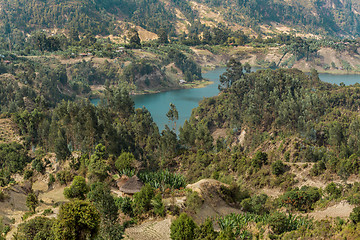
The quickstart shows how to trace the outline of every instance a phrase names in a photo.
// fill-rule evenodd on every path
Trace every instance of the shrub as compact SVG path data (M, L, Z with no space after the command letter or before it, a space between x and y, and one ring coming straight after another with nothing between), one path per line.
M170 236L172 240L190 240L194 239L194 235L196 227L197 227L195 223L187 214L183 213L171 224L171 226L170 230L171 230Z
M26 180L30 179L33 175L33 171L31 170L25 170L24 175L24 179Z
M48 187L49 187L55 182L55 178L53 174L49 174Z
M282 175L285 171L286 164L285 166L281 160L278 160L276 161L271 165L272 171L273 174L277 176Z
M193 191L192 192L188 192L185 203L186 207L186 210L192 213L196 213L197 211L201 206L203 202L203 201L200 197L197 192Z
M269 197L265 194L261 194L259 195L255 195L250 198L248 198L244 199L241 203L241 205L244 211L260 214L268 213L268 211L270 210L266 209L265 204L268 198Z
M42 159L35 158L37 159L33 160L32 164L32 168L36 170L37 172L42 173L44 173L42 172L46 169L45 168L42 161L40 160Z
M212 219L207 218L205 222L201 225L200 226L200 227L196 229L196 239L201 240L203 239L208 240L215 240L217 237L217 232L214 231L213 224L211 220Z
M72 181L73 179L73 175L70 171L64 170L65 171L61 171L56 174L56 176L57 180L61 183L60 184L64 185Z
M151 203L151 201L154 196L154 190L150 185L146 184L140 191L140 192L134 194L133 201L133 207L136 214L139 215L144 213L150 210L152 206Z
M24 223L20 224L17 231L17 235L18 239L53 239L52 227L55 220L44 217L36 217Z
M350 220L354 221L352 222L356 224L360 222L360 207L355 207L351 213L350 214Z
M338 186L333 182L329 184L325 187L325 189L326 193L330 195L332 197L336 199L340 197L342 193L342 186Z
M251 163L253 167L257 168L261 168L262 166L267 164L267 162L268 158L267 153L259 151L258 151L254 157L252 159Z
M164 216L165 214L165 209L164 205L162 201L162 198L160 193L158 193L151 201L151 205L153 206L153 210L156 215L160 216Z
M77 198L78 199L84 200L85 198L85 194L89 192L89 188L86 183L85 178L81 176L75 176L73 181L70 187L64 189L64 196L69 199Z
M28 194L28 195L26 199L26 205L29 209L30 211L35 212L36 207L40 204L39 203L37 195L33 193L32 193Z
M133 154L132 153L124 152L118 157L118 158L115 162L115 166L118 171L121 172L125 170L131 169L134 168L135 158Z
M282 201L283 204L286 205L290 206L300 211L306 211L313 208L311 206L321 198L320 190L318 188L312 187L302 187L301 189L297 189L291 190L287 192L280 197Z
M267 220L270 226L276 235L277 234L281 234L285 232L290 231L296 230L300 228L304 229L308 229L311 228L313 223L312 220L307 217L296 216L291 214L288 214L280 212L276 212L269 216Z

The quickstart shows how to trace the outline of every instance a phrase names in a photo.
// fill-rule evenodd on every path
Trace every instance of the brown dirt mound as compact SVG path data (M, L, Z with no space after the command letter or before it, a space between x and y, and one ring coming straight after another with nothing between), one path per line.
M241 211L229 205L221 196L221 192L220 190L221 186L229 186L225 184L213 179L204 179L192 184L188 184L187 188L199 193L199 196L203 198L203 203L201 207L193 217L196 223L199 224L203 223L207 218L215 218L215 217L227 215L231 213L241 213Z

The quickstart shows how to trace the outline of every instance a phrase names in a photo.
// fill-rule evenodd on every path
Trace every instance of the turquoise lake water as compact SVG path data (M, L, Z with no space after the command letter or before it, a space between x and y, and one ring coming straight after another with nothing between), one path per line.
M219 84L219 76L227 69L223 68L219 68L203 74L204 79L208 79L215 83L202 88L201 88L175 90L153 94L132 96L136 108L140 108L144 107L149 110L160 131L164 129L165 124L171 125L165 114L169 111L169 104L171 103L175 104L179 114L179 119L177 122L177 128L183 124L185 120L191 116L192 109L197 107L200 100L207 97L211 97L219 94L218 86ZM360 75L355 75L351 74L347 75L319 74L320 80L334 84L339 84L342 82L346 85L351 85L356 83L360 83ZM92 103L97 104L98 100L93 98Z

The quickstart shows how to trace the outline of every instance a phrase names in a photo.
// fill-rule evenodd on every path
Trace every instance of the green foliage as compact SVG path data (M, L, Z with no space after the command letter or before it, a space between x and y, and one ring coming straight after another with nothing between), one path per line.
M185 188L187 183L185 177L182 175L177 173L173 173L168 170L161 170L163 171L153 172L141 172L137 175L141 181L150 185L154 188L159 188L163 191L168 188L172 189L176 189Z
M261 168L262 166L267 164L267 160L268 158L267 153L259 151L257 152L256 153L254 157L253 157L251 162L253 167L257 168Z
M72 173L71 172L67 170L62 170L64 171L59 171L56 175L56 179L61 183L59 184L65 185L71 182L72 181L74 177Z
M34 213L36 208L39 204L38 196L34 193L29 193L27 196L26 201L26 205L29 209L31 211Z
M218 233L214 231L213 223L210 218L207 218L204 223L199 226L200 227L195 230L195 239L202 240L213 240L217 239Z
M133 207L135 214L139 215L143 214L147 212L152 208L151 201L155 195L154 190L155 189L148 184L144 184L146 185L140 190L140 192L135 193L133 197Z
M220 77L220 83L219 88L220 90L227 89L235 82L241 78L244 74L243 72L243 68L241 62L237 61L233 58L231 58L228 62L226 66L227 66L227 69L225 73L223 73Z
M132 153L124 152L117 158L116 162L115 160L115 165L117 169L119 172L123 172L125 170L130 170L134 168L135 160L135 158L133 154Z
M85 195L89 192L89 188L87 184L86 183L85 178L81 176L75 176L71 185L71 186L64 189L64 196L68 199L72 199L76 198L77 199L83 200L87 197Z
M249 237L249 233L246 229L246 227L249 223L254 222L256 222L254 223L266 221L266 217L259 216L254 214L244 213L246 214L235 214L234 213L218 218L217 221L222 232L226 233L225 235L231 236L232 235L235 237L241 237L241 236L245 237L245 239ZM231 235L230 233L226 232L231 232ZM220 236L222 235L221 233Z
M43 173L45 169L45 167L41 159L35 158L32 162L32 168L38 172L41 173Z
M194 239L195 235L195 230L197 227L195 223L187 214L183 213L171 224L171 231L170 236L172 240L182 240L187 239L185 240L190 240Z
M23 223L19 225L16 236L17 238L15 239L24 240L31 240L35 239L42 240L51 240L55 239L52 231L52 227L54 223L54 221L55 220L44 217L40 217L38 216L34 218Z
M194 214L197 212L202 205L203 203L203 199L201 199L201 198L197 192L193 191L187 193L186 198L185 204L186 206L186 211L187 211Z
M51 185L55 182L55 178L53 174L49 174L48 187L53 186Z
M103 183L98 183L91 184L91 191L87 195L88 199L93 203L99 212L101 220L99 230L99 236L103 239L121 239L123 234L123 228L118 222L118 207L115 200L111 194L109 186Z
M197 80L202 79L201 70L201 68L193 61L186 56L186 55L179 51L174 49L171 49L168 54L167 57L166 61L170 63L174 62L176 67L178 67L185 75L185 81L190 82L194 81L192 80Z
M300 211L307 211L311 209L312 209L313 204L318 201L321 197L321 193L320 189L313 187L307 187L305 186L300 189L296 189L288 191L281 196L280 198L282 202L283 205L292 207L293 208Z
M59 129L58 132L57 137L54 144L55 152L57 159L62 160L67 160L65 159L71 155L70 149L69 151L67 144L67 141L65 137L65 133L63 130Z
M312 221L309 219L305 217L297 216L289 214L278 212L276 212L271 215L270 216L268 220L270 226L275 234L281 234L285 232L295 230L300 228L301 227L307 229L312 227Z
M272 171L273 174L277 176L282 175L286 170L286 164L285 166L281 160L278 160L276 161L271 165Z
M105 160L107 153L104 146L102 144L98 144L95 149L95 150L94 154L92 154L88 168L89 172L89 178L93 181L104 181L107 176L108 178L108 173L109 167L106 162Z
M31 170L25 170L24 174L23 175L24 179L26 180L30 179L33 175L33 171Z
M162 218L165 214L165 207L162 201L162 197L160 193L156 194L155 196L151 201L151 205L153 206L153 210L155 215L162 216Z
M134 205L131 198L127 197L122 198L120 197L114 199L115 201L116 206L125 214L131 216L129 217L133 217L134 212L133 209L133 205Z
M56 240L61 239L77 240L94 239L98 231L100 222L100 216L98 210L90 203L86 201L80 200L75 200L68 203L63 204L60 208L59 214L53 228L54 234Z
M354 221L352 222L356 224L360 222L360 207L355 207L351 213L350 214L350 220Z
M231 204L237 203L247 198L250 198L250 195L248 191L246 190L242 190L239 185L233 183L228 187L224 186L226 185L221 185L220 187L220 191L224 200Z
M22 171L23 169L29 161L29 159L23 146L17 143L13 142L13 143L6 144L4 143L0 144L0 184L1 186L5 186L10 182L11 178L10 179L10 174Z
M97 182L97 183L92 183L90 192L87 195L88 199L94 204L99 211L101 218L110 220L112 222L116 221L118 216L118 208L112 195L111 194L109 186L108 186L104 183Z
M241 201L241 206L244 211L253 213L261 215L269 212L265 204L268 199L268 196L264 194L260 194L262 195L254 195L250 198L247 198Z
M169 120L173 122L174 122L174 126L173 129L176 130L176 121L178 120L179 116L178 117L178 112L175 105L172 103L170 103L170 108L166 115Z
M342 191L343 189L341 185L338 185L333 182L331 183L329 183L325 188L325 192L331 196L332 197L336 199L340 197L341 197Z

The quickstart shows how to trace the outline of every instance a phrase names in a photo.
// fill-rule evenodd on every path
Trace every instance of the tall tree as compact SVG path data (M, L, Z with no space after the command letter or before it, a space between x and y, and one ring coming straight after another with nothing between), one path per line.
M59 214L56 222L53 228L55 237L56 240L61 240L65 239L70 240L81 240L94 239L98 232L100 221L100 216L98 210L89 202L81 200L75 200L68 203L63 204L60 208Z
M223 90L228 88L231 87L232 84L238 80L244 75L243 71L243 67L240 61L238 61L233 58L231 58L228 62L226 66L227 66L226 72L221 75L220 77L220 81L219 90Z
M166 115L169 120L173 122L174 126L173 124L173 129L175 132L176 128L176 122L178 119L179 118L178 113L176 106L172 103L170 103L170 108Z

